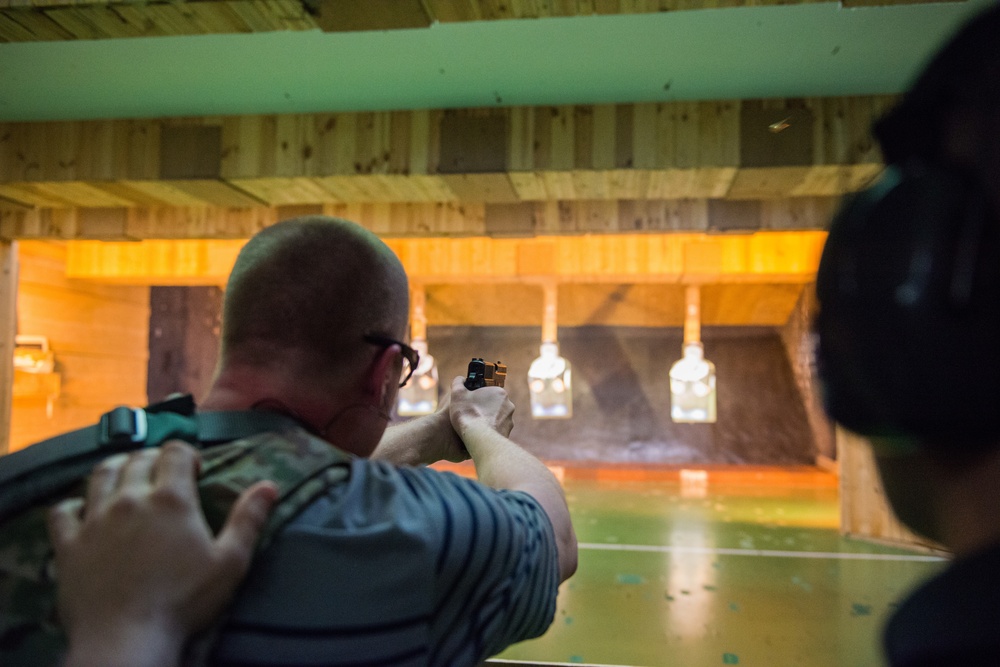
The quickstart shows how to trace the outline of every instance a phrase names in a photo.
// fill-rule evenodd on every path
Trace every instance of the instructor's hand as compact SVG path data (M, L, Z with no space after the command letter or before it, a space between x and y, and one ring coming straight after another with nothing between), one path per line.
M240 494L219 536L213 536L201 512L196 485L199 457L197 451L181 441L170 441L161 448L114 456L101 463L90 476L86 497L63 501L49 512L49 533L54 549L59 586L58 611L70 639L70 653L66 665L176 665L187 637L209 626L227 604L249 568L255 543L277 498L277 488L272 482L259 482Z

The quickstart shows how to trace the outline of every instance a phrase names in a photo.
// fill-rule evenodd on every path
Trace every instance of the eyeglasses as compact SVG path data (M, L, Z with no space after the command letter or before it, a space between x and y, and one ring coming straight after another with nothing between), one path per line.
M419 353L414 349L408 345L402 342L391 338L378 335L363 335L365 341L371 344L381 346L386 348L395 345L400 347L404 363L401 371L399 388L405 386L419 364Z

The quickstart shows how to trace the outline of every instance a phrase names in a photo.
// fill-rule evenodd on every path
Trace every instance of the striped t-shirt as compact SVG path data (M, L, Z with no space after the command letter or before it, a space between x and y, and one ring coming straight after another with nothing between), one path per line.
M383 462L356 459L349 479L329 490L283 529L269 548L259 556L232 609L215 654L217 665L437 665L449 667L475 665L514 642L542 635L553 619L559 579L556 544L550 520L536 500L524 492L498 491L462 477L425 468L398 468Z

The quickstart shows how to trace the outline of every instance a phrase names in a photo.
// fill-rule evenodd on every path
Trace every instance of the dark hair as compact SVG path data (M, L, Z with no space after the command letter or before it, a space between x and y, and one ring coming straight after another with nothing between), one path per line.
M321 216L308 216L281 222L258 233L241 250L228 281L224 303L222 333L222 364L237 362L261 367L297 359L303 365L294 371L336 381L340 373L360 357L359 351L365 349L364 334L400 337L405 331L408 315L408 289L406 275L398 258L378 237L353 222Z

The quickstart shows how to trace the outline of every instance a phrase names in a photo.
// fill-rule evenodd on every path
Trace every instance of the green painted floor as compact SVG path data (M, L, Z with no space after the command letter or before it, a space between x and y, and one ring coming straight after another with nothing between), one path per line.
M713 486L681 490L679 483L566 480L565 487L581 548L578 573L561 588L555 621L544 637L510 647L497 658L521 661L654 667L729 665L839 667L882 665L878 641L881 624L910 587L942 568L944 562L927 555L843 538L837 532L838 508L836 488L818 488Z

